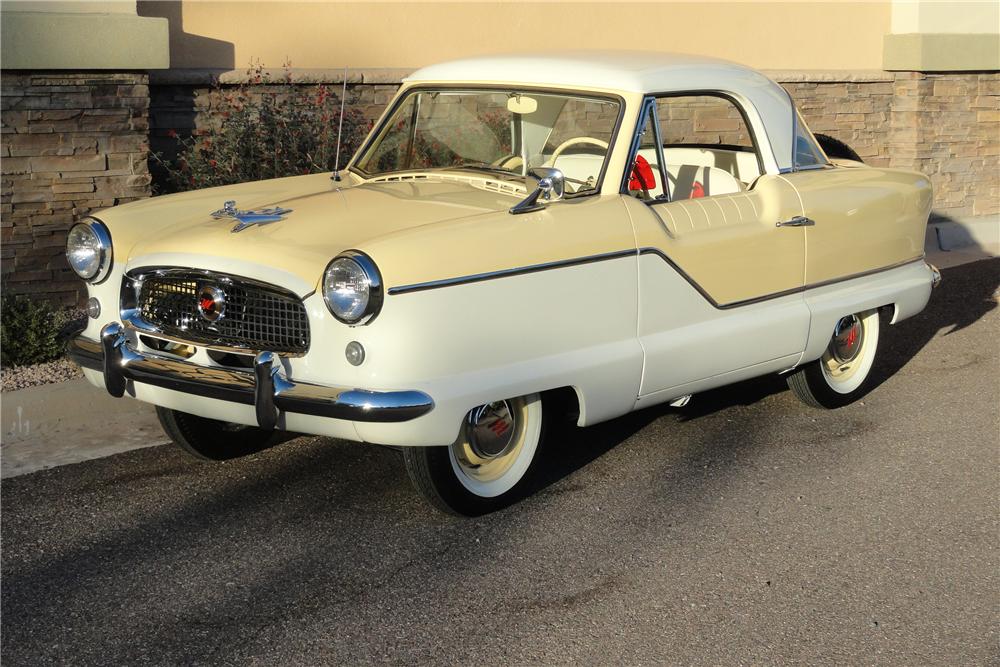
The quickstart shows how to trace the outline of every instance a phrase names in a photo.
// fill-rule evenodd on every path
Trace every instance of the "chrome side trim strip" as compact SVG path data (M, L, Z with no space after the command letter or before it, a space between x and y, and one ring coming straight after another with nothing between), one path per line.
M882 267L846 276L810 284L757 297L731 302L719 303L708 294L695 280L658 248L646 247L640 249L640 255L655 255L673 268L716 309L725 310L758 303L804 292L814 289L887 271L924 260L922 256L906 260Z
M388 295L395 295L466 284L603 261L638 255L653 255L665 262L683 278L707 301L716 309L724 310L753 304L795 294L841 282L847 281L890 270L924 260L923 255L882 267L846 276L810 284L778 292L733 302L719 303L697 282L659 248L651 247L643 247L636 250L624 250L588 256L471 275L394 287L388 290Z
M583 257L556 261L471 275L394 287L388 290L388 295L395 295L484 281L573 266L595 262L605 261L639 254L635 249L624 250Z
M431 397L420 391L380 391L292 382L283 375L280 364L274 364L278 356L265 352L256 357L254 370L203 366L165 356L134 350L127 341L124 328L116 321L103 327L100 342L78 336L71 339L67 347L68 356L82 367L103 372L108 392L115 396L124 396L128 380L190 394L255 406L259 425L272 428L276 417L274 410L361 422L401 422L411 420L430 412L435 405ZM265 382L257 381L265 375Z

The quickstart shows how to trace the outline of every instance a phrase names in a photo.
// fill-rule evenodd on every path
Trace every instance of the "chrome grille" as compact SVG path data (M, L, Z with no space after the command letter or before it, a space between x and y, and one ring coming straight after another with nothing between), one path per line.
M300 354L308 351L310 340L309 321L302 300L288 290L237 276L180 269L158 269L154 271L128 274L123 291L123 311L130 312L134 324L147 331L191 343L257 351L267 350L279 353ZM225 309L223 317L210 322L198 311L199 293L207 287L215 287L224 293Z

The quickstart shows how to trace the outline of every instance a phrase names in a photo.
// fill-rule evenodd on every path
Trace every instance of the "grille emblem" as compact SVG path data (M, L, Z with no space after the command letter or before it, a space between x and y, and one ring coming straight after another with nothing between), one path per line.
M219 320L224 316L226 307L226 301L224 292L216 286L206 285L200 288L198 295L198 312L204 319L210 322L215 322Z
M243 211L237 209L235 200L224 201L224 207L210 214L215 219L229 218L238 222L230 231L236 233L255 225L263 225L283 220L286 215L293 210L277 207Z

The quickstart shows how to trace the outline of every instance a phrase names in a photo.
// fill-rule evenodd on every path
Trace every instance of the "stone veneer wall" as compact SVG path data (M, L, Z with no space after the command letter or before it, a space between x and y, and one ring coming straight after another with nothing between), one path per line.
M833 136L850 145L868 165L915 169L928 175L935 187L935 214L956 217L1000 214L1000 72L931 74L903 72L848 73L844 75L790 73L771 74L791 93L812 131ZM174 143L167 138L167 131L190 132L221 122L216 112L220 92L207 85L154 85L151 89L151 138L153 150L169 151ZM396 84L348 84L348 105L358 110L367 120L377 119L397 89ZM281 86L260 86L261 94L280 93Z
M960 217L1000 214L1000 73L949 73L933 74L899 72L861 80L834 82L800 80L783 83L797 103L811 130L837 137L852 147L867 164L916 170L929 175L934 188L934 213L939 216Z
M935 190L935 213L956 217L1000 214L1000 72L977 74L935 74L899 73L895 81L894 102L890 118L891 166L917 170L929 175Z
M85 296L84 286L68 266L64 253L66 235L71 224L91 211L151 196L148 168L148 75L144 73L74 72L2 72L2 141L0 145L2 244L0 251L4 291L42 298L65 305L77 305Z

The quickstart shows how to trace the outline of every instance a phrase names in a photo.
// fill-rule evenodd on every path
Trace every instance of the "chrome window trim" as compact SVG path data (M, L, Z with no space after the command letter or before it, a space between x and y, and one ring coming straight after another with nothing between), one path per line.
M637 123L637 129L633 136L626 164L626 168L620 186L620 193L630 196L629 183L635 160L639 150L645 126L651 119L654 136L654 144L656 149L658 165L661 181L664 185L664 198L651 200L643 203L652 203L669 202L671 198L669 190L669 180L667 176L663 146L656 109L656 97L648 96L643 98Z
M800 117L800 113L789 91L785 90L792 112L791 152L790 160L792 167L780 170L780 173L793 173L799 171L805 171L830 167L834 166L817 140L809 128L805 126L808 137L812 142L818 153L827 162L810 165L798 165L797 160L796 139Z

